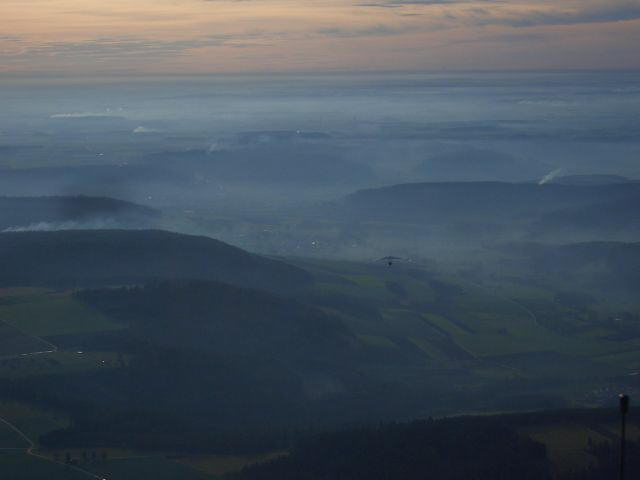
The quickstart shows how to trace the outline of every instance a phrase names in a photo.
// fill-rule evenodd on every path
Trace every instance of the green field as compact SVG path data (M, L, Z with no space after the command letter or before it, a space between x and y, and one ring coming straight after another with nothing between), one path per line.
M618 391L618 382L630 378L629 374L640 370L640 337L621 335L607 304L599 303L592 308L572 306L558 302L555 288L496 279L490 285L478 285L465 276L417 265L386 265L355 263L354 262L295 261L316 275L318 281L304 292L304 301L338 317L351 333L362 371L376 380L435 393L433 403L444 397L443 414L459 413L460 410L447 410L446 396L436 397L439 388L457 395L472 395L489 399L486 406L471 406L477 411L517 411L523 399L538 409L538 398L561 401L570 406L598 405L603 401L597 392L606 384L608 391ZM115 332L126 326L110 319L107 315L89 308L69 292L7 292L0 304L0 333L4 332L6 349L0 343L0 381L29 381L40 376L122 369L131 359L117 351L69 348L39 354L22 355L43 349L43 343L37 337L62 344L65 338L80 338L76 343L102 332ZM213 478L225 469L251 461L234 456L166 459L161 451L158 455L146 456L135 452L101 462L87 461L87 468L110 479L181 478L189 480ZM545 444L560 469L584 464L590 460L583 447L592 436L592 441L601 440L602 430L568 427L560 432L556 427L542 428L527 433ZM34 440L44 433L69 426L68 417L11 401L0 405L0 416L13 422ZM16 451L5 451L0 466L10 472L8 478L39 478L11 476L11 472L30 467L48 478L61 478L60 467L22 455ZM0 445L25 446L9 429L0 429ZM558 319L562 328L548 320Z
M413 349L413 362L422 354L425 373L434 368L464 368L481 382L483 378L490 382L500 378L577 378L592 375L624 375L640 369L640 339L614 339L610 323L606 323L607 305L599 302L591 311L576 309L553 301L557 293L553 287L527 284L521 281L495 279L482 285L470 281L466 275L414 264L387 266L383 264L316 260L294 260L319 278L309 293L309 301L341 319L364 347L383 356L390 352L397 354ZM54 352L22 358L20 353L42 350L45 346L32 336L51 338L114 331L124 327L81 303L69 293L7 290L0 305L0 328L15 329L5 333L5 347L0 342L0 352L10 357L0 361L0 378L54 373L88 371L116 367L122 359L112 352ZM566 333L549 322L550 317L574 329ZM590 368L579 368L581 362Z
M51 374L68 373L87 371L102 370L120 367L122 361L127 358L113 352L56 351L33 355L21 355L0 359L0 378L6 377L12 378Z
M23 451L4 451L0 450L0 478L4 478L14 480L38 480L42 479L53 480L87 480L89 478L87 475L41 459L36 458Z
M25 449L29 447L28 442L12 429L8 426L2 422L0 422L0 451L4 449Z
M589 307L573 307L558 302L556 287L527 283L523 280L493 278L491 282L480 285L469 280L467 275L399 263L391 267L385 265L335 261L299 260L297 264L314 272L320 278L313 291L330 313L337 313L366 347L379 350L400 349L409 342L425 354L424 369L434 368L434 361L441 366L455 368L461 365L487 380L512 377L525 378L565 377L574 379L591 375L622 375L640 369L640 342L634 338L615 338L616 330L610 327L611 308L602 301Z
M595 462L595 457L589 453L589 446L604 442L610 442L617 443L619 438L619 426L616 422L609 423L597 423L590 425L582 423L577 423L546 425L525 428L521 431L534 440L546 445L549 458L558 472L566 472L582 468ZM640 431L635 423L630 423L627 428L627 439L636 440L640 437Z
M51 346L40 340L24 333L12 326L5 323L0 323L0 357L11 357L27 353L45 350L49 350Z
M280 451L270 453L249 455L200 455L183 457L176 459L180 463L209 475L220 476L230 473L239 471L246 466L267 462L287 454L286 452Z
M25 333L41 337L115 330L122 328L119 324L110 321L102 314L88 308L69 295L50 294L29 299L18 303L0 306L0 322L4 322L16 328Z
M198 471L175 461L156 456L144 458L113 459L79 462L77 467L109 480L137 480L144 479L167 480L213 480L218 477ZM68 467L31 456L21 451L0 450L0 478L15 480L86 480L93 477Z
M111 480L133 480L144 479L167 480L211 480L217 477L202 472L173 460L169 460L158 456L154 456L146 458L142 457L138 458L112 459L105 462L97 462L93 465L88 463L87 468Z
M4 401L0 403L0 417L10 422L14 425L30 438L35 440L41 435L52 430L63 428L69 425L69 419L64 415L56 412L43 410L23 403ZM9 446L21 446L25 443L21 438L21 442L17 445L6 445ZM5 431L9 428L0 423L0 427Z

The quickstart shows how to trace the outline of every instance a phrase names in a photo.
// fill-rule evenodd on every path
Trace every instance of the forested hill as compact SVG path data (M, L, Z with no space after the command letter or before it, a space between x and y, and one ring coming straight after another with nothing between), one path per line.
M261 443L247 433L261 432L273 440L284 426L297 426L343 421L361 413L362 405L371 402L361 394L365 385L371 387L359 370L362 346L337 316L279 295L207 281L186 280L160 282L142 286L78 291L72 297L123 328L117 332L85 337L81 351L100 351L107 345L126 355L126 359L117 367L98 371L69 373L45 377L9 380L0 384L10 395L36 397L39 403L48 407L72 405L73 426L49 434L45 440L48 446L123 445L134 448L170 451L234 451L222 438L222 431L236 438L247 437L246 441L235 445L243 450ZM267 449L283 447L277 443L261 446Z
M116 223L122 225L129 224L134 224L138 227L148 225L161 214L157 210L133 203L106 197L68 196L56 196L54 197L0 197L0 230L11 229L19 230L34 229L56 229L61 225L65 226L77 224L79 229L84 224Z
M469 219L480 216L485 220L500 219L506 220L528 218L568 208L599 204L605 202L623 202L627 200L630 206L635 205L640 197L640 184L632 183L588 186L580 186L557 184L512 183L496 182L451 182L449 183L419 183L403 184L374 189L362 190L346 197L338 209L346 216L354 215L365 220L375 220L419 223Z
M248 253L240 249L207 237L185 235L157 230L69 230L65 231L0 233L0 286L39 286L58 287L91 286L144 283L151 280L188 278L219 281L235 285L278 291L294 289L307 285L312 281L310 275L303 270L284 263Z
M266 464L251 466L233 477L237 480L382 480L393 479L414 480L423 479L456 480L609 480L616 477L618 466L618 412L613 409L545 411L517 414L459 417L358 427L336 432L313 435L297 443L290 455L281 457ZM627 478L637 478L640 471L640 445L634 433L628 441ZM630 414L629 423L636 429L639 416Z
M449 480L552 480L551 469L543 445L521 435L504 423L474 419L462 419L455 421L422 421L405 424L370 426L334 433L315 436L300 443L290 456L278 459L267 465L248 468L236 478L243 480L375 480L398 479L409 480L426 479Z
M295 300L252 289L245 289L221 283L196 280L180 281L166 281L144 286L82 291L75 294L78 299L117 321L128 325L130 334L138 339L164 347L190 349L232 356L251 356L260 355L289 361L291 365L316 362L322 358L326 362L337 363L358 341L338 318Z

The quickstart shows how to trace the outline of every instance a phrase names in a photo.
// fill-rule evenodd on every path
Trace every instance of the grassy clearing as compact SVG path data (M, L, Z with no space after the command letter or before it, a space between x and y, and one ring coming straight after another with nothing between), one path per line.
M358 339L364 344L368 346L379 348L397 348L397 346L394 342L387 338L382 336L370 335L363 335L357 335Z
M576 357L592 358L596 356L609 355L601 364L615 366L629 365L640 370L640 356L632 353L618 354L622 350L628 350L632 343L605 338L612 333L605 328L590 328L571 311L555 302L553 289L502 280L483 286L470 283L460 277L426 272L423 278L412 271L401 268L386 268L349 262L317 262L311 267L347 281L333 283L329 281L316 285L316 292L345 295L366 303L368 307L376 306L384 322L364 317L352 318L346 322L360 337L364 344L389 344L379 338L405 337L429 356L441 362L455 364L455 359L449 356L446 345L439 345L448 337L476 358L546 351L553 351ZM526 306L532 303L542 305L546 317L556 318L565 326L580 327L578 333L564 334L551 329ZM445 288L430 284L432 280L445 284Z
M605 337L612 335L612 331L604 328L594 328L584 332L581 336L585 338L589 338L607 341Z
M0 377L22 377L35 375L70 373L120 367L120 359L117 353L111 352L49 352L49 353L0 359Z
M450 362L450 358L443 350L438 348L433 344L421 338L410 337L409 340L421 350L429 357L441 363L446 364Z
M257 455L205 455L191 456L178 459L179 462L202 472L212 475L224 475L230 473L237 472L248 466L266 462L288 454L286 452L280 451L270 453Z
M18 300L44 294L49 292L49 290L43 288L29 287L10 287L8 288L0 288L0 299L5 300L12 298Z
M4 449L26 449L29 447L29 443L16 432L3 422L0 422L0 452Z
M640 373L640 349L633 349L633 350L605 355L598 357L598 360L610 365L621 368L627 371L632 370Z
M43 337L53 335L59 335L108 331L122 329L121 325L109 321L104 315L85 306L68 295L61 296L57 295L48 295L38 297L32 301L10 305L0 306L0 320L28 334Z
M122 448L108 447L100 447L96 448L87 448L43 449L39 449L37 453L53 460L63 460L68 453L71 459L79 463L85 463L89 464L107 460L118 460L130 458L149 457L150 453L138 452ZM163 456L163 454L155 454L154 456ZM95 452L95 459L91 458Z
M57 464L33 457L22 451L0 451L0 478L4 479L19 480L39 480L43 479L52 480L87 480L88 476L79 472L74 471Z
M142 479L165 480L211 480L216 478L216 476L205 473L185 464L159 456L153 456L151 457L133 457L122 459L113 459L102 462L99 461L92 465L90 461L86 464L86 468L99 474L110 480L138 480ZM84 463L79 466L85 468Z
M13 424L22 431L30 438L35 441L41 435L50 431L68 427L70 422L66 416L52 411L47 411L24 404L16 402L0 402L0 416ZM21 446L24 442L16 446Z
M181 463L159 456L157 457L144 457L121 459L113 459L79 462L78 466L101 477L111 480L138 480L142 479L165 480L212 480L218 477L201 472ZM89 477L85 474L73 470L64 466L30 456L23 452L9 451L0 451L0 478L15 480L85 480Z
M375 291L367 290L361 288L354 284L353 285L345 284L319 282L314 285L314 293L322 295L346 295L352 297L366 299L374 299L378 297Z
M0 322L0 357L14 356L22 354L50 349L51 347L44 342L23 333L11 326Z
M460 335L464 335L468 333L457 325L441 315L433 313L427 313L422 315L425 320L451 335L455 336Z
M343 277L357 285L366 289L377 289L382 291L386 290L384 279L375 276L369 275L346 275Z
M542 287L513 282L508 280L503 279L498 283L486 287L494 290L496 294L516 300L526 300L549 301L553 301L554 293L548 289Z
M152 454L117 448L106 448L88 449L74 448L72 449L42 450L37 452L53 460L64 461L67 454L81 467L93 472L104 474L109 479L120 479L124 480L142 478L171 478L191 480L205 479L213 479L228 473L236 472L247 466L268 461L287 454L284 450L265 454L249 455L195 455L177 456L161 453ZM159 468L167 469L168 473L161 474L155 471Z
M334 283L320 282L314 285L314 293L322 295L346 295L350 297L357 298L369 302L374 302L376 303L393 301L394 296L386 287L384 282L378 283L373 282L369 285L365 285L370 277L364 276L358 276L360 284L353 282L348 278L344 277L345 283Z
M529 351L536 351L537 345L531 345L530 342L521 342L508 335L480 333L470 334L457 337L456 340L464 349L470 352L477 357L485 357L493 355L502 355L526 352Z
M631 440L636 441L640 440L640 426L632 423L628 423L626 428L626 432L627 438ZM602 426L603 429L610 433L610 435L617 438L619 434L620 430L620 424L617 422L613 422Z
M483 379L500 380L522 378L522 373L513 368L504 365L488 364L475 367L472 370L477 376Z
M528 432L529 436L534 440L544 444L547 448L548 455L551 461L558 470L562 472L574 469L582 468L594 462L595 458L586 451L590 441L597 443L609 440L608 438L597 432L585 426L580 425L568 426L548 427L532 430Z

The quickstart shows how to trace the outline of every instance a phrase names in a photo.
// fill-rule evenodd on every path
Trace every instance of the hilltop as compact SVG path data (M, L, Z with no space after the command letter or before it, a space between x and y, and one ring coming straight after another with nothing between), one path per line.
M179 234L158 230L69 230L50 232L16 232L0 234L0 284L6 286L37 286L62 287L112 285L142 283L152 280L190 278L220 281L236 285L275 290L297 289L311 282L311 276L302 270L282 262L251 254L225 243L206 237Z

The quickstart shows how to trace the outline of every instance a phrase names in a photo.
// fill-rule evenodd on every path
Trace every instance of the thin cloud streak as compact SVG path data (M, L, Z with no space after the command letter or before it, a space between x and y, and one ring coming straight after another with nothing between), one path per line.
M111 69L148 71L152 62L159 69L188 71L266 68L277 70L310 69L375 68L379 69L452 68L452 64L464 70L488 57L497 62L493 49L500 48L503 60L491 68L510 67L515 60L522 62L522 47L529 41L527 56L531 68L546 68L548 49L555 44L571 50L567 68L599 68L598 59L589 53L599 49L601 58L620 58L621 67L640 68L640 60L624 65L631 41L634 22L640 24L640 0L566 0L562 2L546 0L252 0L113 0L108 3L96 0L1 0L0 17L5 18L5 30L0 37L0 71L22 69L26 71ZM450 46L472 44L473 55ZM591 41L584 34L577 40L576 29L590 29ZM601 47L594 44L602 39L606 40Z
M507 25L518 27L525 27L551 25L569 25L618 22L636 20L640 19L640 4L636 5L614 6L562 12L535 12L525 15L521 18L506 19L502 22Z

